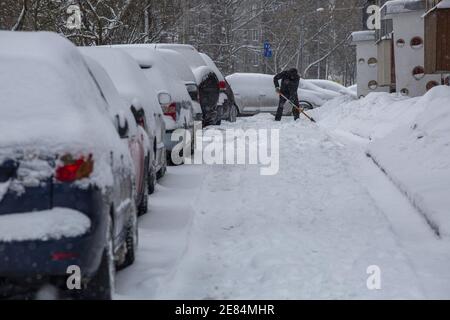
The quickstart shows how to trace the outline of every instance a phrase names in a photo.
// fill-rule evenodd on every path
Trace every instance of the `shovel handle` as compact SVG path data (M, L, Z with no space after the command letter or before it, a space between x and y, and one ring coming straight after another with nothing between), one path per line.
M301 108L293 103L291 100L286 97L280 92L278 92L279 96L283 97L286 100L297 110L304 115L312 122L316 123L317 122L304 111L304 108Z

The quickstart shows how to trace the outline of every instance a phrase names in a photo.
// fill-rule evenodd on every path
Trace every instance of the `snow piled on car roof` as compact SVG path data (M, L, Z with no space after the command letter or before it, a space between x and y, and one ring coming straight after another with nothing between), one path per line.
M116 87L122 98L126 100L129 105L133 104L136 107L143 107L145 112L149 128L155 133L156 124L154 119L151 115L160 108L155 89L151 86L149 82L134 59L122 50L105 47L78 47L82 54L88 56L93 59L105 69Z
M172 98L175 102L189 101L190 98L186 88L182 80L177 73L174 67L163 59L163 54L159 51L147 48L128 46L119 46L115 47L124 51L132 57L141 67L143 71L157 92L164 92L166 91L171 94Z
M224 81L225 79L225 78L222 73L218 68L214 62L208 55L204 53L200 53L200 55L204 60L207 65L213 70L217 77L219 81Z

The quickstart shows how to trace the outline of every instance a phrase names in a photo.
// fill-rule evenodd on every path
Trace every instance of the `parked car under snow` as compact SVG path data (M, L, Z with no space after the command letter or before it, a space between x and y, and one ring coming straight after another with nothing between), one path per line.
M119 46L113 47L123 50L135 59L148 79L151 86L157 90L159 101L163 110L166 127L164 142L167 152L167 157L168 163L174 163L171 154L175 147L180 142L172 140L173 134L177 129L183 129L187 130L192 141L195 137L194 130L194 115L193 102L184 83L179 77L173 67L163 59L163 53L154 49L138 47L131 45ZM194 143L187 142L191 144L191 154L194 150ZM185 136L184 141L188 140Z
M262 112L275 113L278 107L279 99L274 87L273 80L273 76L263 74L241 73L235 73L225 78L234 92L236 105L239 109L239 113L245 115L250 115ZM350 90L333 82L325 80L309 80L301 79L300 86L298 93L301 106L307 109L314 108L322 106L326 102L343 94L352 94ZM284 114L290 114L293 108L286 102L285 107ZM342 89L340 93L338 89Z
M217 109L217 119L216 124L220 125L222 120L226 120L231 122L235 122L238 114L238 110L235 104L234 94L230 86L223 75L214 62L207 54L199 53L205 62L215 73L219 81L220 94Z
M157 50L172 50L178 52L183 58L194 74L199 91L199 100L203 114L203 126L215 125L217 121L217 107L219 100L220 89L219 86L219 79L214 71L204 60L199 53L193 46L180 44L156 44L152 46Z
M39 289L42 285L51 284L61 289L66 289L68 267L74 265L81 267L83 286L81 290L70 291L73 298L110 299L114 291L113 282L115 266L123 267L133 263L137 236L137 216L134 198L134 176L132 160L127 145L128 131L120 114L111 118L104 96L77 49L68 41L53 33L17 33L0 31L0 138L0 245L1 249L0 270L0 297L8 297Z
M136 123L140 120L134 117L132 111L125 101L121 97L105 70L94 60L86 56L84 58L89 68L103 93L108 105L108 111L113 121L125 120L121 125L124 129L128 131L127 145L129 149L133 162L133 166L136 178L135 182L136 196L135 200L139 215L143 215L147 213L148 205L148 176L149 152L148 148L149 144L149 139L147 134L143 128Z
M139 124L144 128L150 139L148 149L150 152L149 156L150 162L148 166L149 176L148 180L149 194L153 193L157 178L163 177L166 171L166 153L164 144L165 124L163 119L162 110L158 100L158 95L155 89L148 84L148 80L145 76L136 62L132 57L123 51L118 49L102 47L78 47L83 54L93 59L105 69L122 97L134 112Z

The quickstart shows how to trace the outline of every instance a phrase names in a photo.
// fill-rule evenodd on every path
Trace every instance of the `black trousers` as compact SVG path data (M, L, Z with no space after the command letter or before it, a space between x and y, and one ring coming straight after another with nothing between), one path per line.
M284 97L280 96L279 104L276 115L275 120L280 122L283 115L284 106L287 101ZM284 95L297 106L299 106L299 100L297 92L296 92L292 94L282 94ZM292 107L292 112L295 120L299 119L300 115L300 113L297 108Z

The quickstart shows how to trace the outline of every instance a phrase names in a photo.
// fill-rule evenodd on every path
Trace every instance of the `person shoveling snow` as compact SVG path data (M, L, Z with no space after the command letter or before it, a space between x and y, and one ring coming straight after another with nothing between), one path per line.
M284 105L288 99L290 101L296 106L299 106L298 90L300 82L300 77L297 69L294 68L289 70L281 72L274 77L274 82L277 93L280 95L279 105L277 111L275 120L280 122L283 114ZM300 113L298 108L293 107L292 112L295 120L299 119ZM280 79L281 81L281 89L280 86Z
M292 111L294 118L294 120L298 120L300 116L300 113L304 114L311 122L316 122L314 119L305 113L303 108L301 108L299 104L298 91L300 80L297 69L294 68L287 71L284 71L278 74L274 78L274 82L276 91L280 97L279 105L276 114L275 121L281 121L283 113L285 103L288 102L292 105ZM279 84L279 80L282 80L281 90Z

